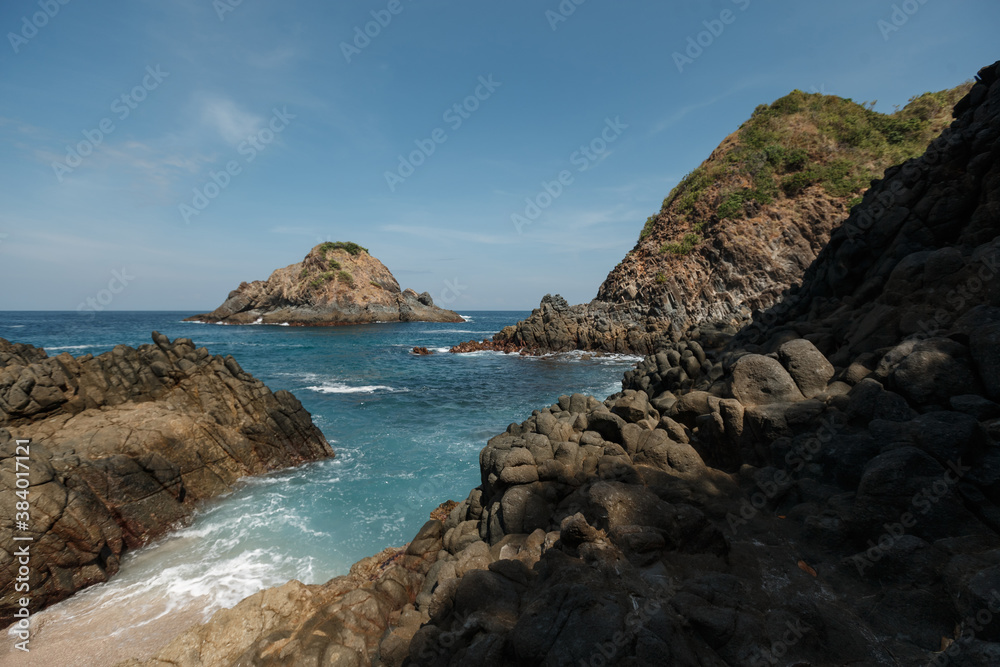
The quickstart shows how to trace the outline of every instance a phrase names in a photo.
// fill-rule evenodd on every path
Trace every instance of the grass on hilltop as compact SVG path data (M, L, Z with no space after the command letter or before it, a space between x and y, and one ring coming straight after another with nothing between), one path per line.
M353 242L324 242L319 248L321 253L325 254L334 250L343 250L352 256L356 256L363 252L367 254L370 254L367 248L365 248Z
M737 132L735 145L719 158L702 164L683 179L663 202L660 214L670 211L689 223L697 233L712 221L750 217L763 205L796 196L817 184L830 195L856 204L873 179L881 177L886 168L921 154L951 120L950 110L969 90L971 82L951 90L917 96L891 115L873 111L874 102L867 106L844 98L795 91L769 105L760 105ZM660 252L686 255L703 239L697 234L687 234L680 243L663 244ZM639 238L640 242L653 232L660 215L648 218Z

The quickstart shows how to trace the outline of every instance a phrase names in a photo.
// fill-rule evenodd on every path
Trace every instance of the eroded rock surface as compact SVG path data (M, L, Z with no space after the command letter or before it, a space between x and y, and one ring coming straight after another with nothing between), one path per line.
M51 358L41 349L0 339L0 494L10 500L0 532L0 611L9 618L19 596L15 588L14 535L31 536L31 603L34 611L92 584L105 581L117 571L123 551L143 544L189 517L196 502L231 490L238 479L333 455L332 449L299 401L288 391L273 392L242 369L232 357L213 356L187 339L170 340L154 331L152 344L134 349L121 344L106 354L73 358L67 352ZM14 524L15 440L30 439L29 478L30 517L27 532Z

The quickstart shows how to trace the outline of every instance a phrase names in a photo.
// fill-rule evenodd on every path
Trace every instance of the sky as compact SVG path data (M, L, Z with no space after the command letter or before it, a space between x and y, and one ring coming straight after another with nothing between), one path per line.
M528 310L546 293L561 294L573 303L590 301L607 274L634 245L643 224L676 184L761 105L797 89L871 101L886 113L922 92L954 87L1000 57L996 37L1000 6L995 0L797 1L506 0L502 2L258 0L3 0L0 10L0 265L3 271L0 310L76 310L89 299L101 309L210 311L242 282L267 278L272 270L300 261L318 242L350 240L368 248L407 287L430 292L438 304L458 310Z

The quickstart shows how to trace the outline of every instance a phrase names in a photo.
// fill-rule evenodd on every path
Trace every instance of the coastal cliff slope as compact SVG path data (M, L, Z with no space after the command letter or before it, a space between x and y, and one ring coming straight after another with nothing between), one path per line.
M187 321L234 324L338 325L377 322L460 322L464 319L455 312L436 307L429 293L418 294L410 289L402 290L390 271L364 248L353 243L329 242L315 246L301 262L274 271L266 281L244 282L228 296L225 302L213 312L189 317Z
M530 317L500 332L484 345L488 349L537 353L579 350L648 354L675 340L692 325L734 332L753 312L772 306L803 274L874 177L879 178L887 167L919 154L949 124L951 107L970 89L966 84L951 90L920 95L896 113L885 115L845 98L795 91L769 105L761 105L738 131L725 138L708 159L683 179L664 201L661 210L647 221L634 248L609 273L592 302L571 307L564 299L547 295ZM464 349L481 349L483 345L469 345Z
M12 554L26 543L14 537L30 537L30 610L35 611L116 574L123 551L143 545L191 516L196 502L232 490L238 479L333 455L332 449L297 399L287 391L274 392L242 369L232 357L213 356L187 339L170 340L154 331L152 344L133 348L121 345L100 356L47 355L43 349L0 339L0 493L11 500L8 518L0 528L0 613L10 620L21 596L15 588L18 567ZM21 470L27 469L29 516L24 529L14 522L16 440L31 440Z
M681 336L624 377L623 391L602 401L582 395L566 396L491 439L480 454L481 483L464 501L443 505L405 549L387 551L322 586L287 585L254 595L173 641L144 665L592 665L990 665L1000 659L1000 292L1000 62L981 70L975 86L954 108L955 122L923 155L891 169L873 186L806 272L803 285L734 336L703 337L699 328Z

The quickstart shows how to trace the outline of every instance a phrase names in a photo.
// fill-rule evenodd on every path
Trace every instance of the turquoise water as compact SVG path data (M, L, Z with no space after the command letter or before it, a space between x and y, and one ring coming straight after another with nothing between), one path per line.
M110 582L87 590L70 600L77 608L160 600L157 616L196 600L207 614L264 588L293 579L316 584L345 573L354 561L408 541L442 500L461 500L479 483L478 454L489 438L565 393L584 392L601 397L619 390L622 373L638 361L632 357L587 358L578 354L534 359L488 352L459 355L444 354L449 346L471 339L482 339L525 316L524 312L469 312L461 324L411 323L322 328L267 326L223 326L180 322L189 313L0 313L0 337L44 347L49 353L100 354L121 343L133 346L150 342L150 331L157 330L172 338L185 336L214 354L229 354L273 390L288 389L300 399L335 450L337 458L246 481L237 491L202 506L191 525L125 557L121 573ZM427 358L414 355L409 351L418 344L440 352Z

